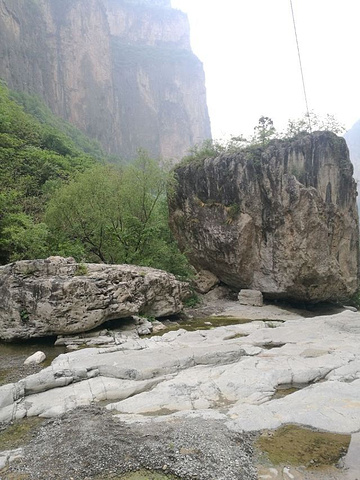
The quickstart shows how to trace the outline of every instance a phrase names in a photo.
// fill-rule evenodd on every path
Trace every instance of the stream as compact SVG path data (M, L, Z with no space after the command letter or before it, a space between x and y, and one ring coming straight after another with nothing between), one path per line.
M259 478L322 479L357 480L360 469L358 454L360 439L359 434L351 435L340 435L316 432L297 426L289 426L275 431L263 431L256 444L259 451ZM59 355L68 351L65 346L54 346L55 337L30 341L20 343L8 343L0 342L0 385L17 381L26 376L38 372L43 368L50 365L53 359ZM263 319L249 319L224 316L207 317L164 322L165 328L151 335L159 335L182 328L189 331L206 330L221 326L242 324ZM157 480L173 478L160 473L139 471L115 478L133 480ZM46 354L46 360L40 365L23 366L25 359L40 349ZM274 398L281 398L286 395L290 395L307 385L292 385L288 384L278 390ZM349 469L345 472L334 467L340 461L341 465ZM284 468L288 468L289 476L284 475ZM124 328L129 329L129 322L125 322ZM118 321L115 329L121 329ZM272 321L264 318L265 323ZM104 331L104 325L100 328Z

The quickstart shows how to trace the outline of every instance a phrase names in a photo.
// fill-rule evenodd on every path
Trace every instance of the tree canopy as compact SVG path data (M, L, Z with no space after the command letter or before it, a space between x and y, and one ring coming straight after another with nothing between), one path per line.
M72 126L52 115L50 111L38 98L23 94L15 94L0 82L0 263L29 258L43 258L50 255L74 256L78 261L117 263L131 263L162 268L182 276L187 276L190 270L186 259L180 252L169 231L166 195L169 173L143 151L139 151L138 157L130 164L110 164L98 145Z

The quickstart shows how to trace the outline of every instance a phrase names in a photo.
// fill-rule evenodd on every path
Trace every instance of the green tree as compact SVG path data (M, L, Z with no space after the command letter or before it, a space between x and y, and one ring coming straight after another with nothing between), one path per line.
M57 251L72 242L75 249L83 245L82 260L110 263L130 263L168 269L179 275L184 275L188 267L185 258L178 250L169 230L166 201L166 187L169 174L144 152L141 151L133 164L123 167L99 165L79 175L67 185L58 190L50 202L45 217L52 238L56 239L56 232L62 232L52 250Z
M251 142L253 144L259 144L264 147L271 139L275 137L276 131L272 119L266 116L260 116L258 123L254 128L254 135Z
M340 136L345 131L345 127L337 120L335 116L331 114L327 114L324 116L317 114L313 111L310 111L303 116L297 119L292 119L288 121L287 129L282 136L286 138L291 138L299 134L304 133L310 133L314 131L330 131Z

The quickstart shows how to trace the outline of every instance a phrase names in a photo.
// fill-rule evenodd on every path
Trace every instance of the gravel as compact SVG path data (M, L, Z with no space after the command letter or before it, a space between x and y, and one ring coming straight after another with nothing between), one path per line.
M24 458L10 466L9 470L0 479L4 480L14 478L13 474L28 474L27 478L36 480L69 479L84 480L100 476L105 479L107 475L119 474L140 469L149 469L175 475L182 479L213 480L254 480L258 477L252 463L252 449L253 437L249 434L239 434L231 432L219 421L196 418L187 419L181 418L170 421L126 424L114 417L102 407L92 406L79 408L59 418L48 420L37 428L32 439L24 449Z

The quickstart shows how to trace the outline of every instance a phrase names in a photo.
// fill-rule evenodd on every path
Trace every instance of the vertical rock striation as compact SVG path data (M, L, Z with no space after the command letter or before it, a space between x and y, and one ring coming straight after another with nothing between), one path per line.
M345 141L330 132L317 132L311 135L302 135L291 141L274 141L265 149L250 148L237 154L227 154L178 166L176 172L178 183L170 200L171 227L182 248L188 255L195 267L209 270L225 283L236 288L249 288L262 291L268 298L283 298L306 301L321 301L345 298L354 293L357 287L359 235L356 202L356 186L352 176L353 171Z
M186 15L171 8L169 0L148 1L141 0L0 0L0 75L12 89L34 93L42 97L53 111L101 142L106 151L128 157L133 157L139 147L147 148L152 155L176 158L181 158L191 145L211 136L207 107L203 66L191 50L189 40L189 27Z

